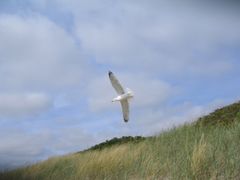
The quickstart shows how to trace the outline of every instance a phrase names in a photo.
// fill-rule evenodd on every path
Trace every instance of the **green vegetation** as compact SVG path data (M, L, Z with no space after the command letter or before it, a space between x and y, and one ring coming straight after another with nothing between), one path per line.
M213 179L240 179L240 114L240 103L236 103L216 111L208 116L201 118L195 123L181 126L162 133L156 137L143 139L135 143L131 141L127 141L124 143L114 143L109 146L100 146L106 148L92 148L89 150L60 157L55 157L43 162L24 168L5 173L0 174L0 179L57 179L64 179L68 180L75 179L168 179Z
M210 125L230 125L237 120L240 120L240 102L239 102L232 104L228 106L218 109L214 112L209 115L203 117L198 119L197 123L200 124L207 126Z
M130 136L124 136L120 138L118 138L116 137L110 140L106 140L105 142L98 144L84 151L95 150L101 150L105 148L108 148L114 145L120 145L122 144L131 142L132 143L138 143L146 139L145 137L137 136L134 137Z

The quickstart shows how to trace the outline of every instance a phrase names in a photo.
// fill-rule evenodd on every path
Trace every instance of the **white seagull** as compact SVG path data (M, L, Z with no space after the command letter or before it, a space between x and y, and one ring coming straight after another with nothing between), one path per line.
M120 101L122 109L123 116L124 122L128 122L129 118L129 104L128 99L132 98L134 95L132 91L130 89L126 88L126 92L118 80L115 76L110 70L108 74L109 76L109 78L113 87L116 91L118 95L117 97L112 100L112 102Z

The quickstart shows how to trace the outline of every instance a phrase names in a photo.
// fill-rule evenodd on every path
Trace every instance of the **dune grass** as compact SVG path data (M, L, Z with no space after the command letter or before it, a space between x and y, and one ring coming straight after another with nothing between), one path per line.
M185 125L162 133L158 136L152 138L148 138L138 143L133 143L129 142L124 144L116 145L100 150L91 150L59 157L55 157L43 162L24 168L0 174L0 179L34 179L64 179L68 180L83 179L148 179L213 179L240 179L240 115L236 112L235 121L231 125L225 126L221 124L216 124L213 126L207 126L201 123Z
M59 157L52 158L44 162L21 169L9 172L1 175L1 179L91 179L236 179L240 178L240 147L239 143L240 137L240 124L237 123L229 128L221 126L215 127L195 127L186 125L182 127L166 132L155 138L148 139L138 144L133 144L129 143L104 149L100 151L96 150Z

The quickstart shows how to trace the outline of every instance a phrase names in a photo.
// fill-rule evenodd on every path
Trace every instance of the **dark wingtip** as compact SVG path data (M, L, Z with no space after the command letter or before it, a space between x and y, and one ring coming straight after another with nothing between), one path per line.
M127 123L128 121L128 119L124 119L124 122Z
M112 73L113 74L110 70L108 73L109 77Z

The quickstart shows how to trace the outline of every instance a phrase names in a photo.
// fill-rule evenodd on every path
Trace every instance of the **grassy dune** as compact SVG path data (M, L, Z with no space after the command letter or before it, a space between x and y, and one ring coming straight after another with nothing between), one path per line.
M55 157L43 162L24 168L5 173L0 174L0 179L57 179L55 180L64 179L68 180L83 179L177 179L240 179L240 103L236 103L232 105L216 111L208 116L200 118L196 123L182 126L162 133L158 136L153 138L147 138L141 142L135 143L129 142L104 148L100 150L91 150L59 157ZM230 122L223 123L222 120Z

